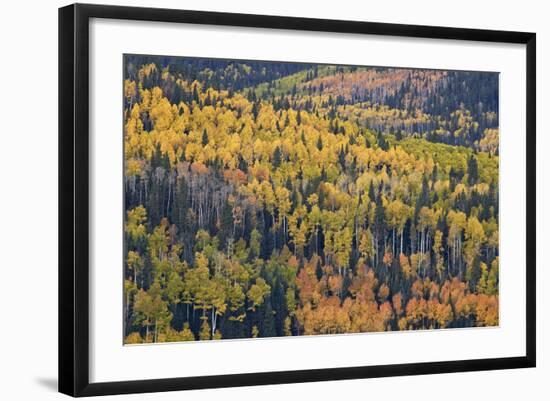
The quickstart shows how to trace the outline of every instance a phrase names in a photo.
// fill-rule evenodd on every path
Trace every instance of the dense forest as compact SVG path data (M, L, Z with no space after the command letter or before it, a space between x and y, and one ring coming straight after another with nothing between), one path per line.
M499 324L498 73L470 72L125 55L124 100L125 203L124 318L125 344L180 341L492 326Z

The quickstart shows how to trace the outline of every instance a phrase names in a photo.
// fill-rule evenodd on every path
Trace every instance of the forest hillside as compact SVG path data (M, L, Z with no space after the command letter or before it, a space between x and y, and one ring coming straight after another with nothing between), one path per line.
M494 73L345 66L125 55L124 88L125 215L124 308L125 344L137 343L469 327L499 325L498 99L498 74Z

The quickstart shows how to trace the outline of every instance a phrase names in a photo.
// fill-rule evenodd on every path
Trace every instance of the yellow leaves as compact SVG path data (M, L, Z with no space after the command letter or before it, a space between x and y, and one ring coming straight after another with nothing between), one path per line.
M134 99L137 93L137 90L136 83L127 79L124 82L124 97L130 100Z
M214 120L217 128L214 132L218 135L216 139L221 140L226 136L230 136L237 131L238 125L238 121L235 115L232 111L222 109L222 111L218 112Z
M244 304L245 300L245 295L242 288L239 284L237 284L230 287L228 294L228 299L230 306L230 310L234 312L241 308ZM246 315L242 315L242 318L240 318L241 315L233 319L237 321L242 321Z
M249 310L253 310L264 302L265 297L270 294L271 288L266 282L263 278L259 277L256 280L255 284L252 285L247 293L247 296L250 303Z
M387 184L388 183L390 179L387 173L387 168L384 164L384 166L377 175L377 177L381 183Z
M141 205L131 210L127 211L127 219L126 223L125 230L130 236L134 241L146 236L146 228L144 224L147 218L146 209Z
M373 172L369 171L367 171L362 174L356 179L356 186L357 190L359 193L363 193L367 192L371 185L378 186L378 180L376 176Z
M141 124L142 127L143 125L140 119L140 105L136 103L137 104L134 104L131 110L131 119L135 120L139 120L139 121ZM142 132L137 132L140 133ZM127 125L128 127L128 124Z
M140 108L138 104L134 104L129 117L125 125L125 154L126 158L138 156L143 153L141 143L141 137L143 133L143 124L141 120L140 112Z
M163 154L167 154L172 166L175 165L183 150L184 139L181 135L187 125L188 117L186 113L180 114L181 108L172 104L164 97L161 88L155 87L150 90L140 90L142 103L133 105L125 125L125 152L126 158L141 158L150 159L154 153L155 147L159 145ZM143 118L149 119L152 130L148 132L144 131Z
M439 180L434 183L433 188L434 192L440 194L444 191L450 188L450 181L448 180L443 180L441 181Z
M411 264L408 257L402 253L399 256L400 267L401 267L403 273L406 278L414 277L416 274L416 264L414 263Z
M297 86L297 96L271 98L262 93L264 86L219 91L209 87L238 74L251 68L221 67L224 77L206 67L196 75L201 82L182 79L185 74L147 65L138 72L138 79L124 81L124 115L125 167L128 186L132 191L131 203L141 198L151 208L153 221L168 215L178 227L165 221L147 234L145 210L130 210L125 228L129 244L125 272L129 314L133 314L133 303L141 285L149 290L140 294L138 305L143 334L152 327L154 309L160 310L164 303L202 311L202 328L189 316L192 325L179 332L168 326L153 335L130 335L127 342L193 340L198 330L202 339L220 338L215 318L246 325L247 335L262 336L272 332L268 325L248 321L251 311L258 310L260 318L269 312L268 298L278 314L286 304L289 314L277 317L277 334L312 334L448 327L449 323L486 325L498 323L498 283L498 220L498 209L483 210L489 199L471 200L474 193L495 197L499 157L461 147L430 143L414 132L422 131L435 141L452 142L452 130L461 137L456 143L463 143L477 126L467 110L455 111L452 121L424 114L412 98L405 99L407 111L362 101L352 105L331 99L295 76L285 83ZM394 81L410 83L417 93L429 93L443 73L428 74L425 85L419 85L417 77L399 71L355 74L347 71L326 81L329 93L341 84L346 97L365 86L384 84L385 97L401 89ZM485 130L477 147L497 154L498 130ZM465 260L472 272L473 256L479 257L482 278L463 281ZM474 157L480 172L474 174L466 161ZM482 117L491 126L498 124L497 115ZM158 188L166 195L158 199L148 191ZM271 87L279 97L281 79ZM483 298L472 293L475 284ZM149 289L149 274L156 284ZM271 287L278 293L270 300ZM444 282L446 276L460 279Z
M289 233L295 246L299 250L300 254L303 248L307 241L307 237L309 232L309 217L304 207L300 208L297 208L293 214L288 218L288 227Z
M257 193L260 204L264 206L268 211L273 212L275 207L276 199L273 189L270 183L266 179L259 184L259 189Z
M283 328L285 337L286 336L291 336L292 334L292 322L290 317L288 316L287 316L284 321L284 328Z
M153 90L153 99L152 103L153 105L150 110L150 117L152 120L156 131L161 131L169 129L173 122L174 118L177 113L173 113L175 112L167 98L162 97L162 92L159 88L155 87Z
M162 71L161 76L162 80L169 80L171 77L171 75L169 71L169 67L165 67Z
M359 246L359 250L364 258L370 258L374 256L374 252L373 237L369 227L367 230L362 231L360 238Z
M350 253L351 253L352 235L352 231L348 226L339 231L334 239L334 245L336 257L336 263L338 267L344 267L348 266Z
M239 134L235 134L228 136L223 145L223 147L219 147L217 151L218 156L223 162L224 166L230 169L236 169L238 166L238 162L237 158L239 151L241 147L241 140Z
M178 333L178 340L176 341L195 341L195 336L191 330L190 331L189 323L186 322L181 332Z
M276 111L267 101L259 102L257 121L252 116L252 104L242 94L236 93L229 99L227 91L216 91L211 88L205 90L199 82L189 83L178 78L174 83L188 93L196 91L201 101L219 99L213 105L191 106L186 104L170 105L159 87L140 91L141 103L134 105L127 115L125 142L125 153L127 158L150 159L159 144L163 154L167 154L173 167L180 159L205 163L220 160L227 169L239 168L240 159L250 166L256 166L247 173L260 181L271 178L277 186L283 185L288 178L294 180L300 172L302 179L315 180L324 172L327 182L336 183L340 192L353 191L360 194L366 192L372 182L376 185L384 184L391 187L391 198L407 198L411 192L418 192L423 175L431 174L435 165L441 163L437 145L429 155L422 146L410 141L384 151L379 147L364 147L365 137L372 143L375 135L344 119L336 118L338 126L345 127L345 134L329 131L329 123L325 115L318 116L304 110L300 111L301 126L296 129L298 111L293 109ZM359 176L354 183L348 182L338 162L339 150L346 147L346 165L353 163ZM369 112L401 118L403 111L390 110L385 106L377 106ZM280 166L275 169L271 163L276 147L285 156ZM335 208L349 200L334 192L331 201ZM339 106L339 111L354 115L360 111L352 106ZM448 181L432 183L440 195L449 185ZM454 197L462 193L468 193L472 190L459 182ZM424 121L426 117L417 111L407 117L419 122ZM142 119L150 118L151 132L144 132ZM208 131L208 143L204 147L201 142L204 129ZM125 91L129 94L135 84L128 80ZM480 166L490 165L493 169L493 159L480 162ZM482 168L483 179L492 175ZM453 156L452 165L463 163ZM478 188L480 193L486 190L486 183ZM165 70L163 74L165 79L172 79ZM150 74L153 67L144 69ZM353 134L354 142L349 141Z
M467 217L466 217L465 213L459 211L455 212L454 210L450 210L447 215L447 220L449 228L448 245L453 246L463 231L466 226Z
M196 269L198 269L202 271L207 271L208 269L208 260L205 255L201 252L197 252L196 254L195 252L195 265Z
M433 230L435 229L439 215L439 212L431 209L427 207L422 207L419 213L418 226L419 229L422 230L426 229Z
M269 180L270 173L269 168L268 166L260 164L261 163L256 162L253 166L249 167L249 174L254 178L260 182L263 182Z
M239 134L239 136L242 146L240 150L244 159L248 161L252 161L253 151L253 145L254 129L251 122L244 120L243 123L242 128Z
M498 248L499 244L499 232L498 225L497 221L493 218L489 220L483 222L483 226L487 239L487 246L488 246L494 249Z
M261 129L276 131L277 114L276 115L272 105L264 102L262 102L259 108L258 116L257 117L256 122L258 126Z
M254 156L255 160L261 161L262 160L268 160L270 159L270 155L273 153L274 147L271 143L262 140L258 138L254 141L253 148Z
M489 191L489 184L485 183L481 182L483 183L478 183L474 185L471 189L474 190L480 194L486 195Z
M141 174L143 165L143 161L141 160L131 159L127 159L125 163L126 168L125 172L125 176L128 177L134 176L138 176Z
M251 337L253 338L257 338L259 335L259 330L257 326L255 324L252 328L251 333Z
M277 206L280 216L286 216L291 206L290 197L290 193L288 189L284 187L277 187L275 190L275 195L277 202Z
M211 338L211 329L208 320L204 319L203 320L199 334L199 340L203 341L212 339Z
M152 96L151 91L147 89L140 89L140 94L141 102L140 107L142 111L149 111L151 106L151 102Z
M141 82L144 78L148 77L152 74L157 71L157 67L155 63L148 63L150 64L146 64L142 65L138 72L138 76Z
M476 217L470 217L467 221L465 232L465 237L467 241L471 241L477 244L479 244L484 241L486 237L484 231L483 226Z
M187 143L185 147L184 156L186 161L194 161L201 162L205 161L204 153L204 149L200 143Z
M303 160L308 158L307 151L303 146L301 142L297 143L298 141L294 134L291 136L285 136L279 141L274 141L273 145L277 146L279 142L282 149L282 153L288 156L290 160L294 159ZM296 157L298 152L304 157Z
M307 200L308 204L311 206L317 205L319 199L317 194L314 193L310 195L309 196Z
M133 332L126 336L126 337L124 341L124 344L138 344L143 343L143 339L139 333L140 332Z
M411 208L398 199L396 199L388 203L385 210L386 214L386 218L390 226L390 227L402 229L410 216L412 212Z
M224 106L235 109L242 114L251 112L252 106L250 102L243 96L239 93L237 93L231 98L224 98Z
M366 148L363 146L352 146L350 149L351 153L355 156L356 160L357 166L363 169L368 168L371 161L373 157L372 149Z
M138 252L132 250L128 252L126 259L126 263L129 269L132 270L139 269L142 265L143 263L141 258Z
M486 128L483 133L483 137L479 142L479 146L481 150L489 153L493 155L497 153L499 146L499 129L497 128L494 129Z
M163 100L167 100L167 99L163 97L163 92L161 88L157 86L158 87L153 87L151 90L151 109L157 105Z

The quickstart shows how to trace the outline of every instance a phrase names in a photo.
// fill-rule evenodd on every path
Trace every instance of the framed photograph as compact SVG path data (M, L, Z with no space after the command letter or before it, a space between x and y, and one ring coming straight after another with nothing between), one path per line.
M530 33L207 12L77 4L59 9L59 391L74 396L82 396L533 367L535 362L535 33Z

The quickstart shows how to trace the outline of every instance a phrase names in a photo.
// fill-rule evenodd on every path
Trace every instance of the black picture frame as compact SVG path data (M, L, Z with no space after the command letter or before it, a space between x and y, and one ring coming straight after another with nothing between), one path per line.
M72 396L88 396L258 385L443 373L535 367L536 361L536 314L535 309L536 251L536 150L536 34L532 33L333 20L147 8L78 4L59 8L59 391ZM451 361L275 372L94 383L89 382L89 193L89 70L89 22L91 18L150 21L245 27L377 35L524 44L526 48L526 134L527 153L526 276L526 355L519 357Z

